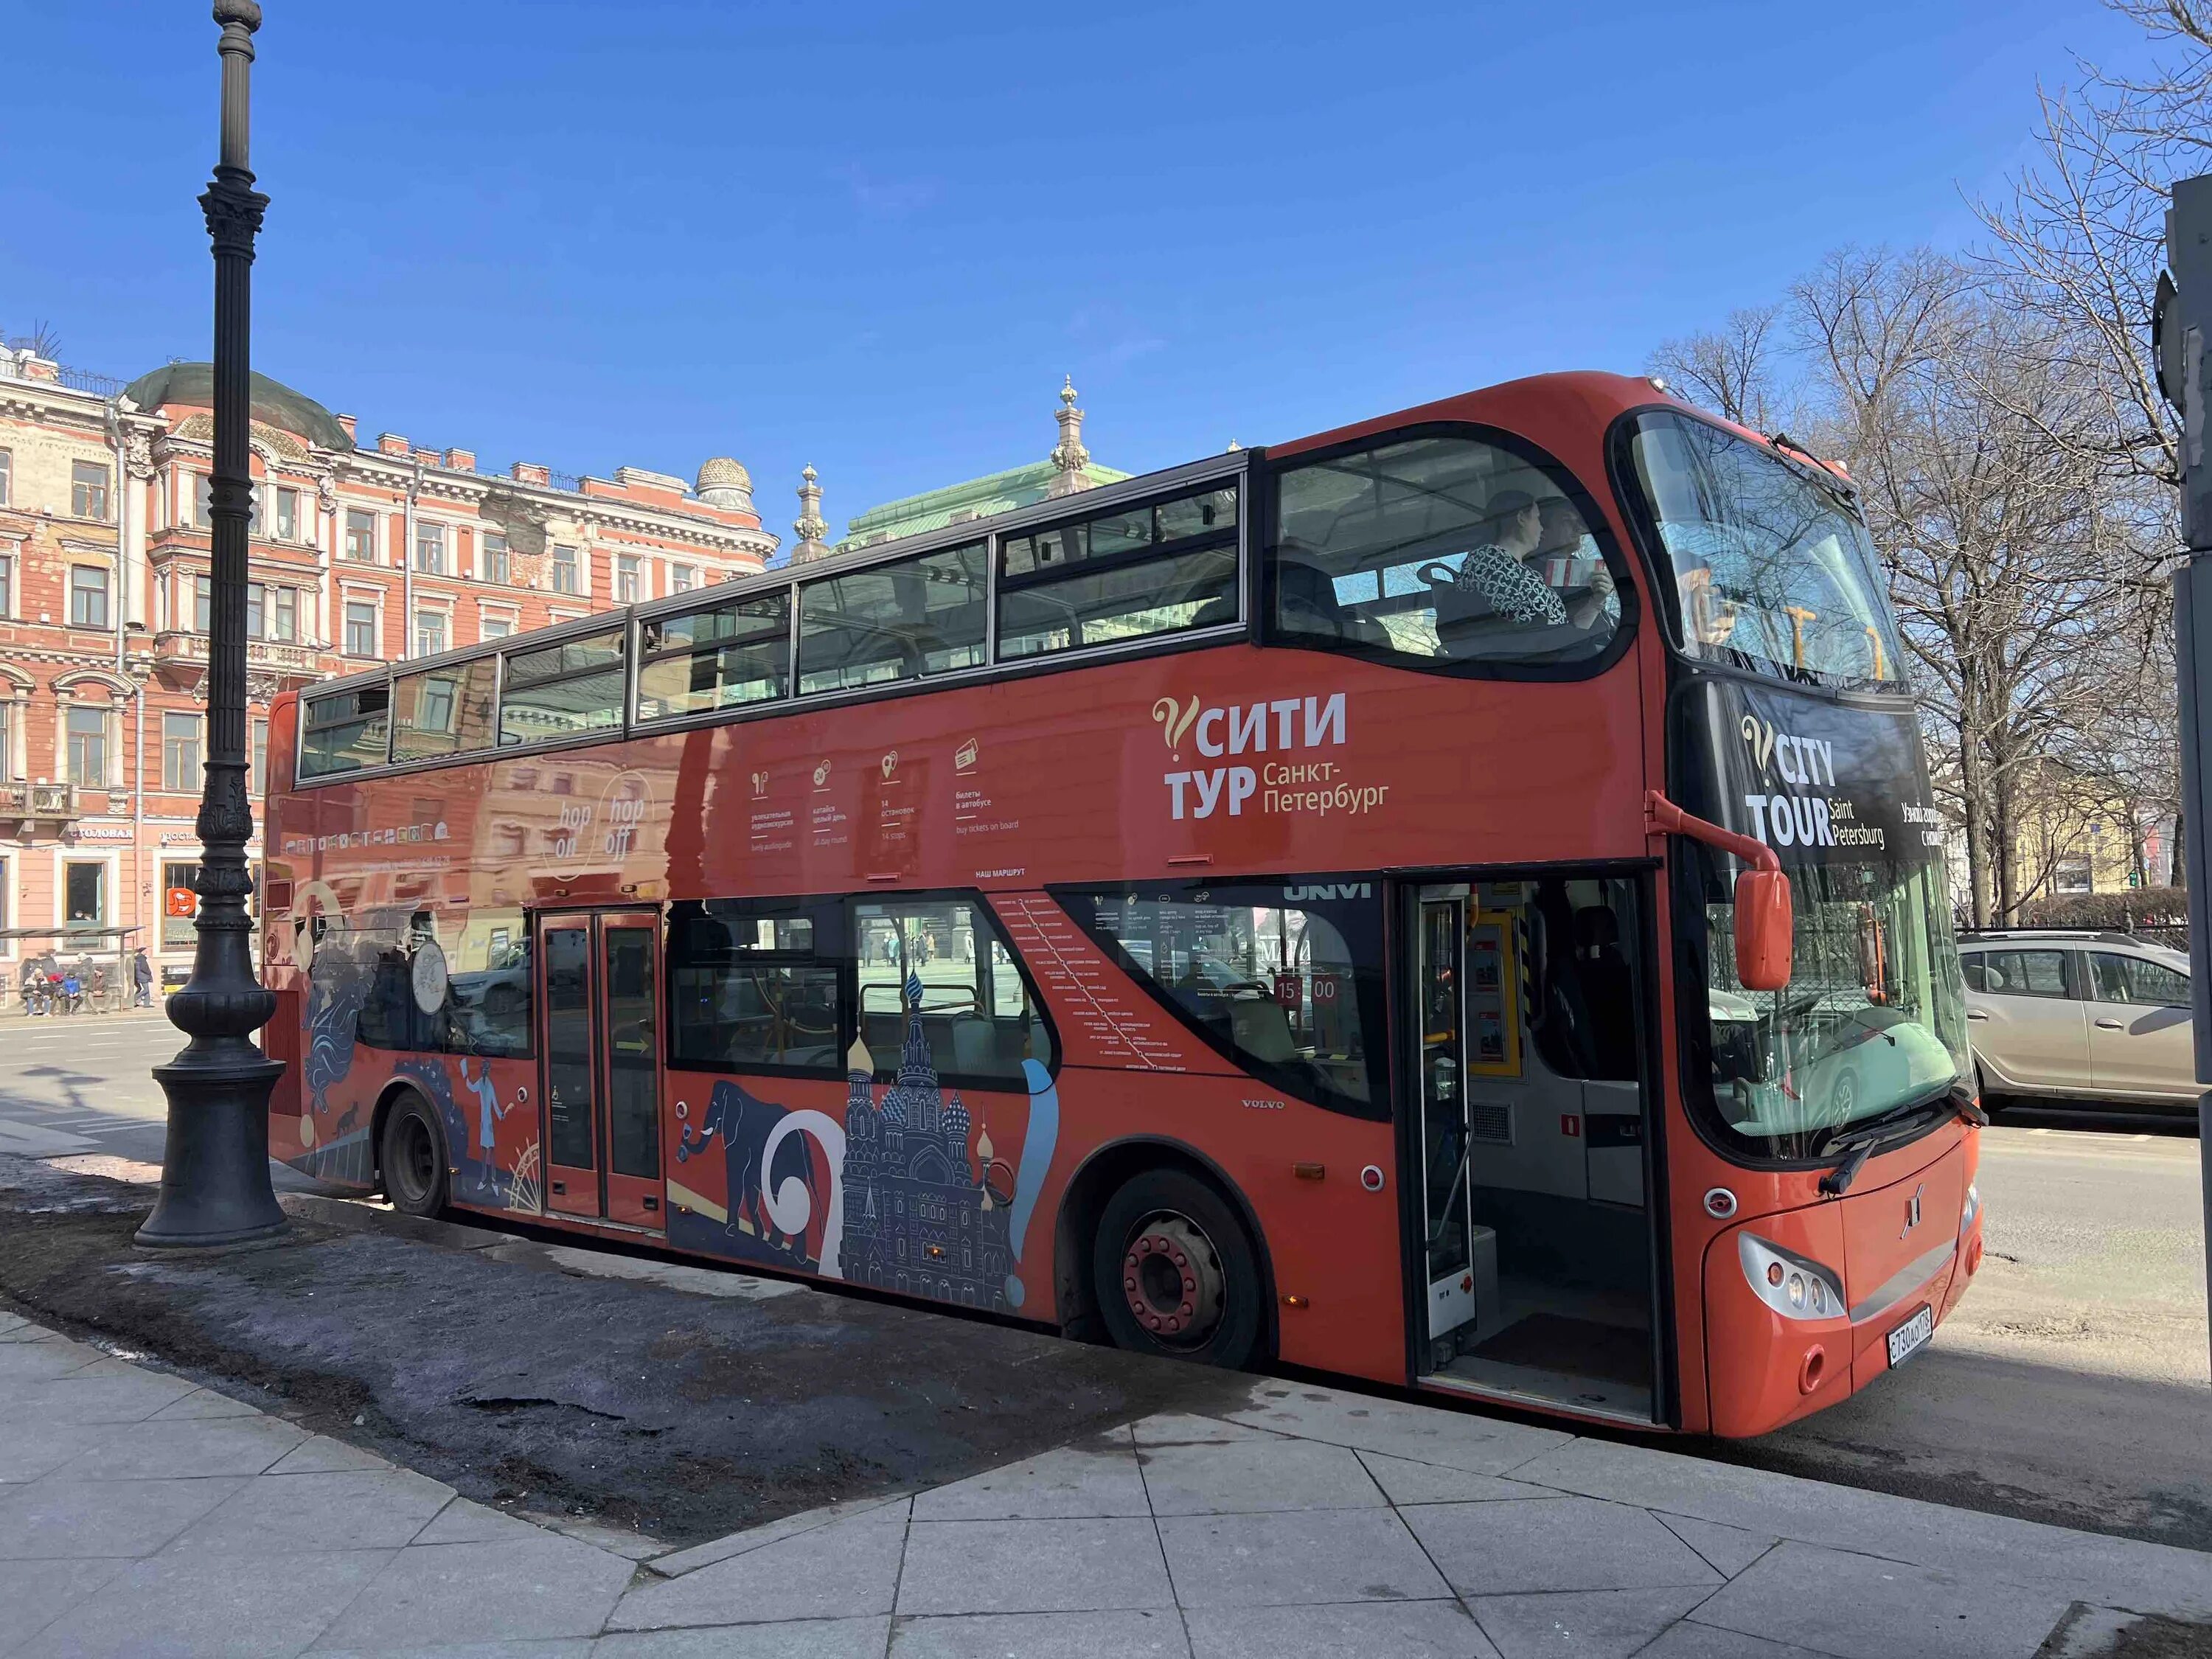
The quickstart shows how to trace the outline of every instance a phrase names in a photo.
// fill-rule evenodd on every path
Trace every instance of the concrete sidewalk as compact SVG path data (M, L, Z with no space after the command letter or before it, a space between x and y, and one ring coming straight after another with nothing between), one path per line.
M1352 1393L1256 1378L1218 1415L1158 1415L948 1486L808 1511L730 1537L672 1552L638 1534L536 1522L459 1498L452 1487L177 1376L0 1314L0 1655L345 1655L848 1657L892 1656L1836 1656L1873 1659L2117 1652L2115 1633L2147 1615L2212 1620L2212 1556L1964 1511ZM2163 1629L2159 1654L2197 1653L2203 1632Z

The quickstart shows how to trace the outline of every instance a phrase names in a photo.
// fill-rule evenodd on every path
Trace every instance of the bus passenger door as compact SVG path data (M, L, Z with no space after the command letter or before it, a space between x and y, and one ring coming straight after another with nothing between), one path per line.
M623 912L539 917L537 957L541 981L541 1091L550 1211L660 1231L664 1226L659 1129L659 917L653 912Z
M1417 1376L1426 1384L1647 1424L1659 1416L1656 1248L1649 1203L1650 1120L1643 1056L1648 972L1643 949L1647 883L1632 876L1547 871L1519 879L1470 872L1463 881L1422 884L1404 895L1417 1048L1404 1102L1417 1131L1421 1205L1413 1249L1427 1305L1417 1346Z

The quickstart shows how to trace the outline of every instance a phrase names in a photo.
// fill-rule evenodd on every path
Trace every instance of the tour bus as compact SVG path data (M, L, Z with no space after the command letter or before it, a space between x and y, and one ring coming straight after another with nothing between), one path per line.
M1838 1401L1924 1345L1980 1264L1976 1100L1937 820L1880 567L1843 470L1692 409L1654 381L1579 372L1526 379L1269 448L1244 449L911 537L325 683L274 706L264 908L274 1156L416 1213L461 1210L971 1310L1134 1350L1237 1366L1291 1365L1614 1424L1747 1437Z

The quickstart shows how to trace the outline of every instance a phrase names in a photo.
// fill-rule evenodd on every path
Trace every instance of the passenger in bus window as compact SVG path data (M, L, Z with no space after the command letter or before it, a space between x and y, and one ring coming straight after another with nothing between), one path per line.
M1454 581L1459 590L1479 596L1494 614L1520 623L1564 625L1568 617L1563 599L1529 564L1543 537L1541 513L1534 495L1518 489L1501 490L1488 500L1484 521L1489 539L1464 554Z
M1564 595L1568 620L1577 627L1608 626L1618 617L1619 605L1613 578L1602 559L1579 511L1565 495L1550 495L1539 501L1540 539L1531 562L1548 586Z

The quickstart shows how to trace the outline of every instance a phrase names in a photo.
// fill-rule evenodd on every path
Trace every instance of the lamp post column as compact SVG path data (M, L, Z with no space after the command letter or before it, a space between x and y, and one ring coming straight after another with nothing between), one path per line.
M254 244L268 198L255 191L248 161L252 36L263 19L257 0L214 0L222 62L221 156L202 203L216 263L213 369L214 459L210 490L211 597L208 677L208 756L196 830L202 844L194 964L188 983L167 1000L170 1018L191 1041L172 1061L153 1072L167 1099L167 1137L159 1201L136 1238L145 1247L213 1247L271 1237L288 1224L271 1188L267 1164L267 1099L283 1066L268 1060L249 1039L274 1013L275 1000L255 979L251 952L246 847L253 826L246 777L246 564L252 496L250 466L250 295Z

